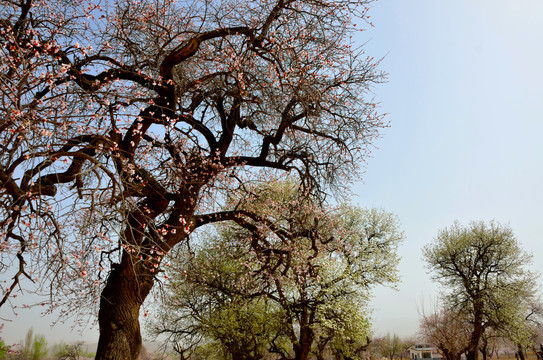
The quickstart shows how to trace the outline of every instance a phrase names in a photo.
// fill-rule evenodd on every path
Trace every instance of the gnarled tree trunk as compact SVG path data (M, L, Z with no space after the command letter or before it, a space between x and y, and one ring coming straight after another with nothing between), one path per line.
M137 359L141 349L142 341L139 320L139 312L140 308L151 289L153 284L152 275L146 274L137 276L134 270L142 270L134 267L128 256L124 256L123 261L114 268L109 276L101 297L99 315L100 336L96 355L96 359L120 360Z

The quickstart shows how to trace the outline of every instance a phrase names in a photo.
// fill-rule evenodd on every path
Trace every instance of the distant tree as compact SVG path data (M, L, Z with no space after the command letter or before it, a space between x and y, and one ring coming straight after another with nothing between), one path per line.
M433 314L424 314L421 321L420 328L420 333L425 341L437 347L437 348L445 360L461 360L461 355L466 352L469 346L471 335L469 328L468 314L441 306Z
M47 356L48 352L47 345L47 341L43 335L34 335L32 327L27 332L25 339L25 341L20 353L21 358L27 360L39 360L43 359Z
M4 359L6 356L9 350L9 346L6 345L3 339L0 338L0 359Z
M391 335L388 332L385 337L381 338L379 344L379 349L382 356L392 360L396 358L400 355L403 350L403 344L399 336L395 334Z
M53 354L56 359L61 360L77 360L86 353L83 351L84 342L78 341L70 344L63 343L57 344L53 347Z
M470 326L470 339L467 350L467 360L474 360L478 358L480 341L487 328L504 329L518 322L518 304L524 304L535 295L535 276L524 267L530 263L531 256L522 251L510 228L493 221L489 223L479 222L471 222L468 226L464 227L457 223L440 231L432 244L425 246L423 253L428 268L433 274L432 278L442 284L446 289L447 306L456 311L467 312Z

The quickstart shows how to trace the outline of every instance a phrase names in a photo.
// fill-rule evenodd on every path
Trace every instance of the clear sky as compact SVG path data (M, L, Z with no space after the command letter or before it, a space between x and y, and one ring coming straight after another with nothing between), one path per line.
M374 4L370 14L375 27L361 34L360 41L369 41L366 47L369 56L384 57L381 68L389 73L389 82L375 88L375 96L391 123L368 162L364 181L354 187L354 201L365 207L377 206L396 213L402 222L407 238L401 249L402 260L399 265L402 281L397 292L382 288L375 291L373 320L376 334L396 333L401 336L416 335L421 307L428 307L438 297L438 287L431 282L421 260L421 248L432 240L438 230L450 225L456 220L466 223L472 220L494 220L511 225L524 249L534 254L533 269L543 273L543 163L543 8L543 2L538 0L381 0ZM9 343L20 341L30 326L53 341L74 339L70 324L58 324L51 330L48 325L53 318L39 319L37 313L21 313L15 322L7 323L0 334ZM97 331L85 329L83 339L89 342L97 341Z
M456 219L465 224L472 220L494 220L510 225L524 249L534 254L533 270L543 272L543 102L543 4L538 0L382 0L374 3L371 13L375 27L363 34L370 39L366 49L371 56L385 56L381 67L389 73L388 83L375 88L375 95L391 123L368 162L364 181L355 187L356 200L360 205L381 207L397 214L402 222L407 238L401 250L402 260L399 266L403 280L398 292L387 289L376 289L374 302L374 328L377 334L396 333L402 337L417 333L419 316L423 307L428 310L439 294L439 288L431 282L422 261L421 248L432 240L439 230L451 225Z

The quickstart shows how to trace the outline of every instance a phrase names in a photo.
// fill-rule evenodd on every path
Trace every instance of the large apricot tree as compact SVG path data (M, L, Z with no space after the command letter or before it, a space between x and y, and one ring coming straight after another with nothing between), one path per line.
M358 168L383 124L369 93L370 87L382 79L372 58L367 58L352 39L355 29L353 19L365 19L369 0L203 0L119 0L104 2L93 0L6 0L0 6L0 270L13 279L3 290L0 306L6 306L18 288L49 294L51 307L60 309L61 315L92 308L92 298L97 305L100 334L97 359L136 359L142 345L138 316L170 249L199 227L214 221L264 221L248 211L223 207L224 194L234 192L249 181L261 181L287 175L323 196L359 175Z

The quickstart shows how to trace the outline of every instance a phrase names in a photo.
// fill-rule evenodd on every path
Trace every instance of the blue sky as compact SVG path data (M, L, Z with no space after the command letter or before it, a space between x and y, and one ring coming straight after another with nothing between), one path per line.
M374 302L374 329L377 334L396 333L403 336L417 333L419 315L424 307L428 311L439 295L439 288L431 282L421 258L421 248L432 240L439 230L458 220L463 224L473 220L495 220L511 226L523 248L534 254L532 270L543 272L543 189L542 155L543 148L543 2L535 0L382 0L374 3L371 14L375 27L362 34L369 39L366 51L373 56L385 56L381 67L389 73L389 82L375 88L375 95L391 123L369 161L363 181L354 188L355 199L360 205L382 207L397 214L402 222L407 238L401 250L402 260L399 266L403 278L398 292L388 289L376 289Z
M354 201L363 206L380 207L396 213L403 225L407 238L400 250L402 259L399 265L402 280L398 292L383 287L375 291L373 320L376 334L396 333L401 336L416 335L421 307L429 308L438 295L438 287L431 282L421 260L421 248L432 240L438 230L450 225L456 220L465 223L471 220L496 220L512 227L524 249L534 254L533 270L543 272L543 168L543 21L543 2L538 0L381 0L374 4L370 14L375 27L361 34L360 41L369 41L366 47L369 56L384 57L381 68L389 73L389 82L375 87L375 96L391 123L367 164L365 179L354 187ZM38 320L38 312L22 314L14 323L7 323L1 334L9 343L23 339L27 329L34 325L35 332L45 334L52 342L62 338L72 340L71 324L58 324L50 331L51 318ZM94 329L85 331L84 341L96 342L98 332Z

